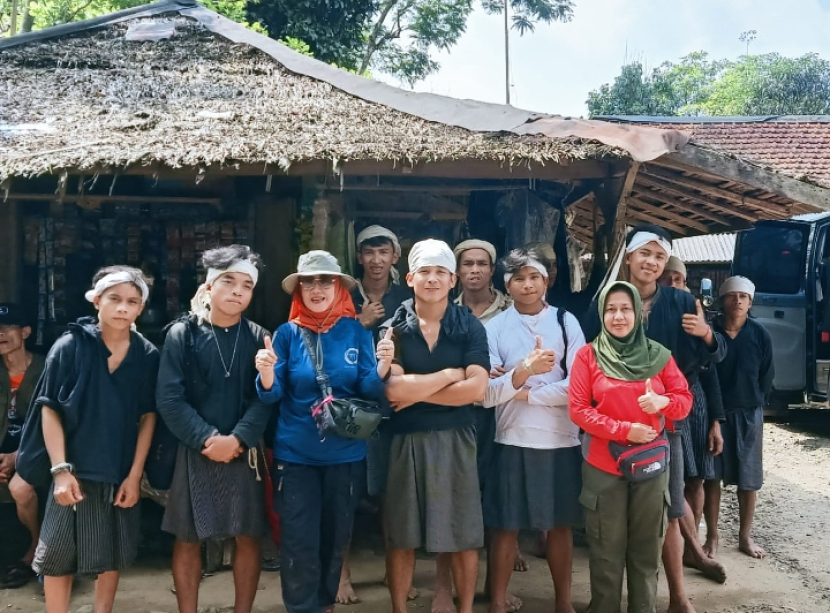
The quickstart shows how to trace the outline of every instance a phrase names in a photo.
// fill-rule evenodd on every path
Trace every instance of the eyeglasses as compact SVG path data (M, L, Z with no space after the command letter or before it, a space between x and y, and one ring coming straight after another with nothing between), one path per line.
M310 290L318 286L321 289L327 289L332 287L336 277L329 275L322 275L322 276L311 278L300 278L299 283L302 289L306 290Z

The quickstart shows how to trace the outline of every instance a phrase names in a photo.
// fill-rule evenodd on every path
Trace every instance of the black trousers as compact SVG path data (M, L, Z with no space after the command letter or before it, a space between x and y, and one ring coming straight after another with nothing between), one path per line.
M275 507L280 516L281 528L281 579L283 600L288 613L318 613L335 604L345 549L349 543L354 521L354 513L364 485L366 470L364 461L326 466L316 466L288 463L276 460L273 471Z

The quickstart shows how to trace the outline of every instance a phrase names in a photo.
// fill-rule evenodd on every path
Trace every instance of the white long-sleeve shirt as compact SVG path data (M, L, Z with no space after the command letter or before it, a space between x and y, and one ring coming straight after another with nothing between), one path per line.
M569 419L568 398L569 378L565 378L559 361L565 355L569 373L576 353L585 343L584 335L576 318L568 312L563 319L568 338L567 354L555 307L546 306L538 315L522 315L512 306L488 322L485 327L487 333L491 367L501 366L509 371L504 376L490 380L483 405L496 409L496 442L525 448L546 449L564 448L579 445L579 428ZM530 376L524 385L530 389L527 401L513 399L520 390L513 388L512 377L514 371L535 348L536 336L542 337L542 348L554 350L555 365L551 372Z

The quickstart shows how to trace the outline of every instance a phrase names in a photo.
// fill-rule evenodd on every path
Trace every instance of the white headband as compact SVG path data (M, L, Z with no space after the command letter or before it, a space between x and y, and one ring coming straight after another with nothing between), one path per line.
M668 257L671 253L671 243L661 236L652 232L640 231L633 236L630 242L626 247L626 253L630 254L651 242L656 242L665 252Z
M542 263L535 259L531 259L522 268L528 267L532 267L542 274L542 275L546 280L549 276L549 272ZM504 282L506 286L511 280L516 273L505 273L504 278Z
M755 286L748 278L741 276L733 276L724 281L719 288L719 296L722 297L729 293L746 293L754 300Z
M456 274L456 259L452 251L446 243L442 241L434 239L426 239L415 244L410 251L408 258L409 272L414 273L421 268L435 266L446 268L452 274Z
M230 273L240 273L248 275L253 281L254 286L257 284L259 272L256 266L248 259L235 260L228 268L223 269L209 268L207 271L205 283L200 285L191 301L191 309L190 313L195 316L200 324L209 319L209 312L210 296L207 291L207 285L213 284L220 276Z
M97 281L92 289L85 293L86 301L93 302L95 297L99 297L110 288L123 283L130 283L135 285L140 290L142 297L142 302L147 303L149 296L149 289L143 278L135 273L128 271L117 271L106 275Z

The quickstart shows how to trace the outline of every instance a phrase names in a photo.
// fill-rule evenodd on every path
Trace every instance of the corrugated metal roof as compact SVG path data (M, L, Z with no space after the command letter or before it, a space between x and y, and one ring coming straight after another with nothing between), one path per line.
M735 247L736 233L723 233L706 235L677 239L673 241L673 254L687 264L723 264L732 262Z

